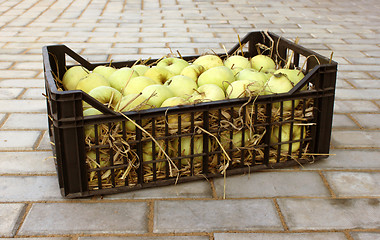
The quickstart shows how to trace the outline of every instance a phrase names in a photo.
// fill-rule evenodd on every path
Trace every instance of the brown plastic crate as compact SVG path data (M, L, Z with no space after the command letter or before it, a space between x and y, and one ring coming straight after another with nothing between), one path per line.
M251 32L229 51L229 55L243 52L246 57L256 56L262 46L273 47L272 57L279 61L291 58L291 66L299 68L306 61L304 68L305 77L288 93L259 96L255 99L232 99L191 105L152 109L123 113L129 118L134 120L140 125L144 125L153 137L161 143L166 153L170 154L171 163L159 150L155 144L151 144L150 161L144 161L143 144L153 141L146 133L138 128L132 132L127 131L125 125L128 120L123 116L106 107L83 91L61 91L55 77L61 78L70 66L66 65L66 56L70 57L91 71L98 65L110 64L117 68L134 65L135 61L92 64L64 45L43 46L43 56L49 129L61 192L64 197L73 198L130 191L144 188L175 184L188 181L256 171L265 168L275 168L304 163L328 156L331 134L337 67L337 63L329 59L269 32ZM281 134L282 128L289 126L290 132L300 124L301 139L293 139L292 133L289 140L277 143L270 142L274 127ZM228 121L241 128L241 146L237 147L230 143L221 148L218 142L232 138L238 132ZM83 117L83 100L102 112L102 115ZM98 164L105 159L106 166L91 166L86 156L89 151L93 151ZM181 155L181 144L184 138L190 138L190 151L186 156ZM86 141L84 131L91 126L97 134L92 142ZM197 138L202 140L203 152L195 152L194 145ZM288 101L292 102L292 110L283 111L283 104ZM179 120L174 127L166 121L173 117ZM186 56L184 60L192 60L199 56ZM246 141L246 133L251 135L250 141ZM109 140L102 143L100 136ZM308 90L302 91L303 86L309 86ZM229 163L226 173L222 171ZM157 61L150 59L149 64ZM301 101L295 108L296 101ZM263 54L271 54L268 50ZM223 58L226 54L218 54ZM98 126L102 126L100 132Z

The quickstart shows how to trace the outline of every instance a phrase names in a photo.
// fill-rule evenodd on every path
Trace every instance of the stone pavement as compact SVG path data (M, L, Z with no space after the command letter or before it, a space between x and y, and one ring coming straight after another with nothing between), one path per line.
M357 1L335 0L246 1L242 0L79 0L0 0L0 239L86 240L105 239L208 240L289 239L371 240L380 239L380 6L379 0L363 0ZM334 52L334 58L339 64L331 151L334 155L323 161L301 167L274 170L226 178L226 200L222 200L223 190L222 178L210 182L202 181L108 196L69 200L61 197L47 134L46 106L42 94L44 87L41 49L44 45L64 43L92 62L116 61L160 56L169 53L169 48L180 51L182 55L200 54L207 51L223 52L237 42L237 35L242 36L253 30L268 30L290 39L300 38L300 44L327 56Z

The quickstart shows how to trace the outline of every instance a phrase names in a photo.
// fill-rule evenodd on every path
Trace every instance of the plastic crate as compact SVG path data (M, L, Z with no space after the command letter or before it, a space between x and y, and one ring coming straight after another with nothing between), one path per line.
M252 172L267 168L278 168L286 166L305 163L328 156L331 134L336 79L337 63L316 53L269 32L250 32L227 53L230 55L236 53L251 57L271 46L272 51L264 51L263 54L269 54L279 62L291 58L291 67L301 68L305 61L303 69L305 76L289 93L265 95L250 99L246 98L233 99L182 106L126 112L122 114L113 111L82 91L61 91L56 79L63 76L67 68L66 57L70 57L79 64L91 70L99 65L110 64L117 68L134 65L135 60L131 61L92 64L64 45L43 46L43 58L47 100L49 130L62 195L69 198L125 192L144 188L168 185L200 179ZM296 128L300 130L299 138L290 134L289 138L282 141L271 141L274 135L281 135L287 127L292 133ZM103 115L83 116L83 100L102 112ZM137 127L131 133L126 126L128 122L127 117L143 127L145 131ZM84 136L87 128L93 128L96 138L90 141ZM170 158L163 153L149 135L158 141ZM284 104L291 104L291 110L284 110ZM184 59L189 61L199 56L187 56ZM184 152L181 145L187 145L188 152ZM168 120L175 118L174 127ZM144 154L147 144L149 149L149 154ZM308 86L308 90L301 90L304 86ZM151 64L157 60L148 60ZM223 58L226 54L218 54ZM90 150L93 155L88 157Z

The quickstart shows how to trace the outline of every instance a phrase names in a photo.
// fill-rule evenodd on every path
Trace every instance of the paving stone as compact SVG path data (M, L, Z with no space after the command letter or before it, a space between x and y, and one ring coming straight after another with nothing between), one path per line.
M242 198L246 197L250 198L255 197L273 197L280 196L284 197L289 196L329 196L329 193L318 173L314 172L283 172L279 171L277 172L254 172L250 174L239 176L228 176L225 181L226 194L226 198ZM218 197L223 197L224 193L224 178L214 179L215 189Z
M27 89L25 93L21 96L21 99L47 99L41 94L45 93L45 90L42 88L29 88L31 89Z
M331 155L327 158L318 160L311 164L304 165L303 167L308 170L313 169L341 169L339 170L346 169L380 169L380 161L378 161L378 157L380 152L376 150L363 150L341 149L332 149L330 152Z
M30 237L26 238L19 238L18 236L17 240L70 240L73 238L67 237L40 237L34 238L35 237L28 238ZM16 238L1 238L1 240L13 240Z
M79 237L78 240L209 240L209 237L207 236L159 236L151 237L153 236L147 237L134 237L130 236L132 237Z
M1 204L0 205L0 237L13 237L18 227L19 222L20 218L23 213L25 208L25 204L19 203L11 203L9 204L3 203Z
M344 233L214 233L214 240L274 240L272 239L281 240L322 240L326 239L333 240L346 240Z
M139 190L126 193L118 194L108 195L103 198L108 199L144 199L167 198L212 198L212 191L210 183L206 181L193 181L195 182L182 183L175 185L160 187L156 187Z
M1 88L0 91L0 99L13 99L17 97L23 90L22 88Z
M357 120L362 127L367 128L380 128L380 114L352 114L353 118Z
M39 129L43 130L47 129L48 125L47 120L48 118L46 114L33 114L13 113L15 114L10 114L7 120L2 127L2 129Z
M374 172L325 172L324 174L332 189L337 197L344 197L363 196L380 197L380 173Z
M380 239L380 233L376 232L354 232L349 234L353 237L353 240L376 240Z
M98 233L105 234L138 233L147 233L147 218L148 210L146 202L110 202L108 203L35 203L26 217L23 224L20 229L19 234L21 236L26 235L30 236L37 235L60 234L94 234Z
M44 86L44 81L41 79L36 80L32 79L4 79L0 81L0 87L10 88L8 87L21 88L38 87L43 88Z
M371 101L361 101L363 100L357 101L349 101L351 100L344 101L340 101L338 100L334 102L334 112L339 113L361 112L374 112L379 111L379 107Z
M46 100L0 100L0 112L41 112L45 113L46 111Z
M369 199L279 199L277 200L286 223L290 230L321 230L338 229L371 228L377 228L380 223L380 218L378 217L380 213L380 200L375 198L371 198Z
M51 151L47 152L48 151L42 152L2 152L0 155L0 174L47 174L56 173L54 159L52 158L53 154Z
M334 114L333 119L333 125L332 123L333 128L359 128L359 126L352 120L346 115L342 114Z
M282 226L278 216L274 205L272 201L268 199L253 199L251 200L211 200L207 201L203 200L183 201L157 201L155 205L154 224L154 233L189 232L225 231L228 230L281 230Z
M40 135L40 131L0 131L0 150L32 150L36 141Z
M0 201L8 202L29 201L52 200L63 199L60 193L60 189L58 184L58 180L57 176L0 176Z
M44 131L46 132L44 133L42 138L36 149L37 150L51 150L52 148L52 146L50 142L50 137L48 131Z
M380 82L377 80L350 80L349 82L353 85L358 88L380 88Z
M341 148L344 147L368 147L366 148L379 147L380 145L380 131L342 131L334 131L333 129L332 136L332 142L333 146Z
M349 99L370 100L376 100L380 98L378 92L379 94L379 90L377 89L336 89L336 99L339 100Z

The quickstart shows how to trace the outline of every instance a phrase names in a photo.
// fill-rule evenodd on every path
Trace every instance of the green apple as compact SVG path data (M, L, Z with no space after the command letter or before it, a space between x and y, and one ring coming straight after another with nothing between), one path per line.
M266 85L265 92L266 90L267 94L280 93L285 93L289 91L293 88L293 86L292 82L288 79L286 75L282 74L275 74L277 75L273 75L268 81Z
M205 102L223 100L225 99L225 94L222 88L221 89L218 85L212 84L206 84L197 88L197 89L192 95L189 101L193 103Z
M268 81L265 90L266 94L270 94L283 93L289 92L293 87L293 83L286 77L287 76L281 73L280 73L272 76ZM291 110L292 108L292 101L284 101L283 104L283 109L286 110ZM277 102L272 105L276 108L280 108L280 102ZM294 108L298 106L299 102L299 100L295 100L294 103Z
M88 94L99 101L100 102L104 104L109 104L114 108L115 108L117 104L121 101L122 95L119 91L109 86L100 86L91 90Z
M88 137L94 139L95 137L95 132L94 125L86 125L84 126L85 132L85 137L88 138ZM83 116L88 116L99 115L103 114L102 112L94 108L89 108L83 111ZM100 135L101 130L101 126L99 124L98 129L98 134Z
M158 84L162 84L165 83L168 79L176 75L164 67L154 66L150 68L144 73L144 76L148 77L155 81L157 85Z
M261 72L262 71L264 72L270 69L275 69L276 67L276 65L274 61L269 56L263 55L257 55L253 57L250 60L252 68L257 70Z
M134 111L142 110L151 108L152 107L148 104L147 103L147 99L140 94L136 93L132 93L124 96L122 98L118 105L115 107L115 111L119 112Z
M157 108L160 107L163 102L167 99L175 96L173 92L168 88L168 86L157 84L153 84L155 85L150 85L144 88L142 92L142 96L147 99L148 99L148 104L152 105Z
M175 138L172 145L173 145L173 149L171 154L177 157L182 156L186 156L198 154L202 154L203 152L203 138L202 136L198 137L187 136L185 137L181 137L180 142L179 139ZM191 158L189 157L190 158L185 158L181 159L181 165L190 165ZM193 158L193 164L198 164L202 162L202 156L198 156ZM193 154L191 151L191 141L193 141ZM209 149L211 149L211 142L209 142ZM179 141L180 143L181 142L181 146L179 146ZM180 152L178 151L180 148Z
M153 159L153 145L152 141L148 141L148 142L143 143L143 161L152 161ZM155 152L155 160L162 159L166 159L166 157L161 150L157 144L157 143L154 142ZM161 171L165 169L165 162L167 161L156 162L156 170ZM165 141L163 140L158 140L158 143L165 151ZM147 166L151 168L153 168L153 163L150 163L145 166Z
M123 90L131 79L132 79L139 76L137 72L131 68L127 67L124 67L116 70L114 73L110 75L108 79L110 83L111 87L112 87L121 92L123 92Z
M187 61L186 61L180 58L170 57L166 58L165 58L159 61L157 64L158 67L164 67L174 74L175 75L179 75L184 68L190 65L189 64Z
M287 76L288 79L295 85L305 77L305 76L302 72L302 71L295 69L279 69L274 72L274 74L276 74L281 73ZM302 89L302 91L305 90L307 90L307 86L304 86Z
M214 84L220 87L224 90L228 87L228 85L234 81L235 81L234 72L233 74L232 70L224 66L219 66L208 69L199 76L198 81L198 86L201 86L207 84Z
M92 72L95 72L100 74L106 78L106 79L113 73L117 70L116 68L109 66L105 66L101 65L94 68Z
M161 105L161 107L168 107L172 106L185 105L190 103L187 100L182 97L175 96L177 97L171 97L165 100Z
M169 87L168 88L176 95L174 96L183 97L187 97L191 96L191 95L198 86L196 82L192 79L189 77L181 75L176 75L171 78L164 83L164 85Z
M101 75L97 73L93 73L93 72L88 74L79 81L76 87L76 90L81 90L87 93L88 93L93 89L99 86L110 86L110 84L106 78Z
M86 153L86 161L90 168L92 169L101 168L105 167L110 166L110 156L107 154L100 152L99 155L99 159L97 162L96 157L96 151L94 150L92 150ZM109 168L106 172L102 173L101 179L106 179L111 174L111 170ZM89 177L91 182L94 179L97 174L97 171L91 171ZM99 160L99 164L98 162Z
M225 132L222 134L221 135L221 139L220 139L222 146L226 149L230 149L231 144L232 142L232 149L235 148L239 148L243 146L243 130L241 130L237 132L234 131L232 136L232 140L230 137L230 133L229 132ZM249 130L245 130L244 133L244 146L248 146L250 143L251 139Z
M139 65L133 65L131 68L137 72L139 76L143 76L145 73L149 68L149 66L141 64L137 64Z
M192 63L198 65L202 65L205 69L206 70L207 70L214 67L219 66L224 66L223 60L218 56L216 55L207 54L207 55L200 56Z
M267 76L262 72L257 72L256 70L252 69L243 69L235 76L236 80L252 80L256 82L261 85L261 90L263 90L265 85L268 80Z
M180 75L186 76L191 78L192 79L196 82L197 82L198 78L205 70L205 68L201 65L193 64L186 67L181 71Z
M186 105L191 103L187 100L181 97L173 97L166 99L161 105L161 107L169 107L173 106ZM167 118L169 128L172 129L178 128L178 115L168 115L168 120ZM190 126L191 123L191 119L190 114L182 114L181 117L181 127L185 127Z
M261 83L259 83L253 80L249 80L245 79L247 80L238 80L231 83L228 87L226 91L226 93L227 97L231 99L234 98L241 98L255 96L259 95L263 90Z
M91 72L84 67L82 66L73 66L66 71L62 79L62 83L65 90L75 90L77 85L79 81L90 73Z
M231 69L235 67L243 68L243 69L252 67L249 59L244 57L240 55L232 55L234 56L229 56L224 62L224 66L225 66Z
M293 128L291 133L291 125L292 124L288 123L281 126L281 140L279 137L280 127L277 125L272 128L270 142L271 144L275 144L277 143L290 141L291 138L293 140L291 141L299 140L301 139L301 132L303 127L303 136L302 138L305 138L305 128L302 126L293 124ZM292 147L291 151L294 152L300 149L300 142L291 143ZM290 147L289 144L281 144L281 152L288 152ZM273 146L277 149L278 145Z
M148 77L143 76L139 76L131 79L130 80L127 84L122 93L124 94L122 95L127 95L133 93L139 93L146 87L150 85L156 84L157 83Z

